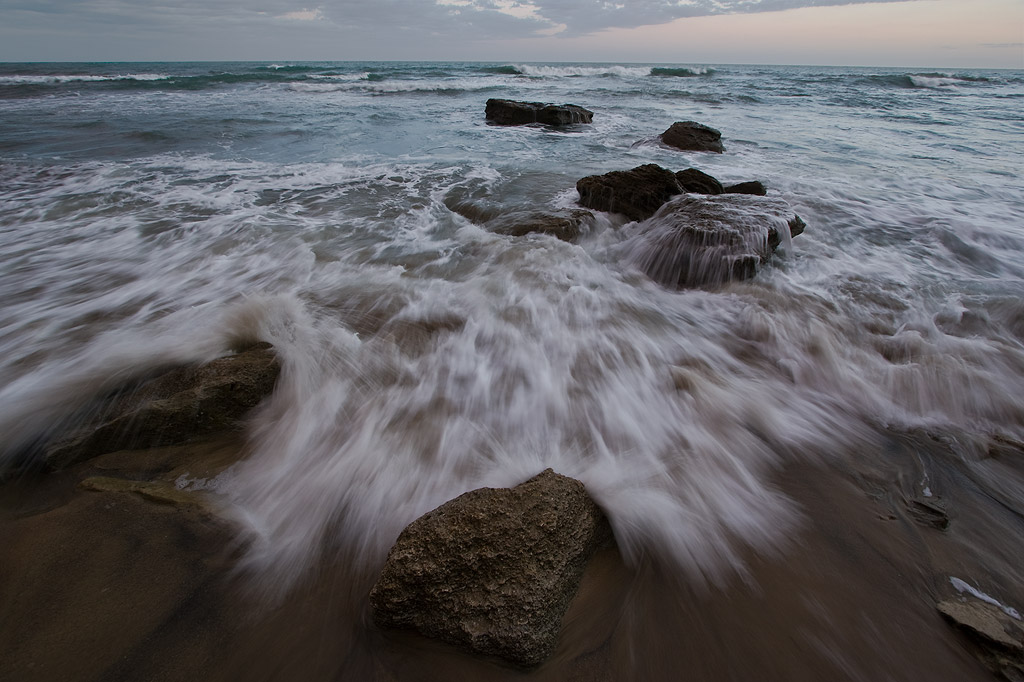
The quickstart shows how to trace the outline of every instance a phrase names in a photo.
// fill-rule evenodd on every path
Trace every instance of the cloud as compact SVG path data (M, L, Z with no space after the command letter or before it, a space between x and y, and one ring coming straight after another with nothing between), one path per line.
M806 7L858 4L869 2L907 2L911 0L323 0L314 9L303 5L301 0L0 0L0 22L6 23L28 15L64 15L70 21L100 22L133 24L148 23L155 24L202 22L217 19L233 24L244 22L258 23L283 19L297 22L326 23L355 31L377 28L408 29L426 34L476 39L563 35L585 35L611 28L625 28L666 23L679 18L727 14L768 12Z
M279 16L278 18L283 19L297 21L319 21L325 19L321 9L317 8L312 10L304 9L288 12Z

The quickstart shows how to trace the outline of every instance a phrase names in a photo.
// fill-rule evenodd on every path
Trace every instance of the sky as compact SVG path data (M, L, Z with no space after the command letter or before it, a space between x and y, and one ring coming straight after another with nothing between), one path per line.
M347 60L412 60L648 62L692 64L732 63L1003 68L1024 69L1024 0L887 0L872 2L841 0L0 0L0 61Z

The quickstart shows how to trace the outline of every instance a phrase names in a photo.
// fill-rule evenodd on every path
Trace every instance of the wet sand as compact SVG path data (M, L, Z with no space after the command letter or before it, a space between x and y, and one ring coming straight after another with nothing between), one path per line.
M0 679L21 682L109 680L579 680L860 680L992 680L995 676L976 658L972 642L941 619L935 604L956 594L949 577L959 577L1010 606L1024 607L1024 450L1014 443L995 443L985 456L958 453L955 441L918 434L887 434L874 452L808 453L807 460L776 472L774 484L799 504L804 521L777 556L746 556L746 570L709 585L673 571L655 555L630 569L610 547L592 560L580 591L565 618L559 647L550 662L528 674L470 657L412 634L379 631L368 616L367 595L380 567L362 567L358 557L336 556L278 604L264 602L236 567L243 550L235 532L204 493L161 496L185 470L192 476L215 474L246 453L241 439L228 437L195 445L103 456L61 473L25 477L0 485L0 653ZM112 478L155 482L156 488L118 488L102 482Z

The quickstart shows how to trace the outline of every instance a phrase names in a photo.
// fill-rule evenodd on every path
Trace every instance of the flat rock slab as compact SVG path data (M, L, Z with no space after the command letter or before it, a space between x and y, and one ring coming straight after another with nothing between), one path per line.
M499 125L523 125L533 123L538 123L557 126L573 124L588 124L592 122L593 112L579 106L570 104L559 105L536 102L528 102L500 99L489 99L486 104L485 113L487 120Z
M662 285L675 288L716 285L730 281L750 278L781 242L786 231L793 235L803 232L804 224L784 200L743 194L726 194L711 196L688 194L673 199L642 225L640 231L625 244L626 258Z
M609 534L607 521L580 482L548 470L511 489L482 488L461 495L414 521L401 533L370 596L375 622L383 628L410 629L480 655L496 657L516 667L530 668L541 664L555 649L562 618L578 588L587 561Z
M263 343L237 354L216 359L203 365L174 369L124 393L109 406L100 419L48 447L43 455L49 469L59 469L99 455L124 449L137 449L180 444L199 436L236 429L243 417L273 391L280 369L276 356L270 345Z
M1024 680L1024 623L1010 616L997 606L974 599L951 599L937 604L938 611L948 622L969 636L976 647L975 653L994 673L1007 680Z
M678 149L686 151L699 151L721 153L725 150L722 144L720 131L705 125L692 121L674 122L660 137L663 143Z

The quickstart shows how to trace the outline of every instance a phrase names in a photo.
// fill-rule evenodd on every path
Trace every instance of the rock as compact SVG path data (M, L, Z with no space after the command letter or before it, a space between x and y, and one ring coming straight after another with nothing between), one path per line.
M556 126L580 123L592 123L593 112L579 106L570 104L558 105L535 102L524 102L501 99L489 99L486 104L485 113L487 120L499 125L520 125L534 123L539 123Z
M580 196L579 203L586 208L610 212L622 213L632 220L639 221L649 218L668 200L683 191L673 172L654 164L646 164L627 171L613 171L602 175L588 176L578 180L576 187Z
M134 493L150 501L165 504L191 506L205 513L212 514L214 509L202 494L178 488L174 484L164 481L140 481L111 477L96 476L86 478L79 483L80 489L97 492L109 492Z
M640 268L656 281L668 287L687 287L722 284L729 281L750 278L781 242L781 231L790 230L797 220L787 203L779 199L742 195L699 196L690 194L673 199L642 225L641 230L623 245L627 260Z
M675 122L660 136L663 143L684 151L702 151L722 153L724 148L721 142L721 132L715 129L693 121Z
M410 629L481 655L497 657L514 666L527 669L542 663L555 649L562 618L576 592L586 564L595 550L609 536L607 521L579 481L556 474L550 469L511 489L482 488L464 494L417 519L400 534L369 597L375 621L382 628Z
M513 212L500 215L486 223L487 228L498 233L517 237L532 233L538 233L552 235L564 241L574 241L580 234L584 225L593 218L593 213L583 210L570 210L572 211L546 213L542 212Z
M723 189L723 193L738 194L745 194L763 196L767 195L767 190L763 183L759 181L749 181L728 186Z
M136 449L181 444L199 436L238 428L240 420L272 391L281 367L270 345L263 343L235 355L219 358L202 366L177 368L145 383L133 390L123 392L104 413L103 417L70 436L47 447L43 458L49 469L59 469L98 455L124 449Z
M995 605L972 599L968 600L954 599L939 603L936 608L946 620L967 635L973 644L976 655L995 673L1009 680L1024 680L1024 624L1008 615Z
M722 185L716 178L694 168L690 168L676 173L676 179L683 190L687 192L714 195L721 194L724 190Z
M915 497L907 502L906 505L911 516L917 523L932 527L938 530L947 530L950 524L950 520L947 512L943 505L933 498Z

